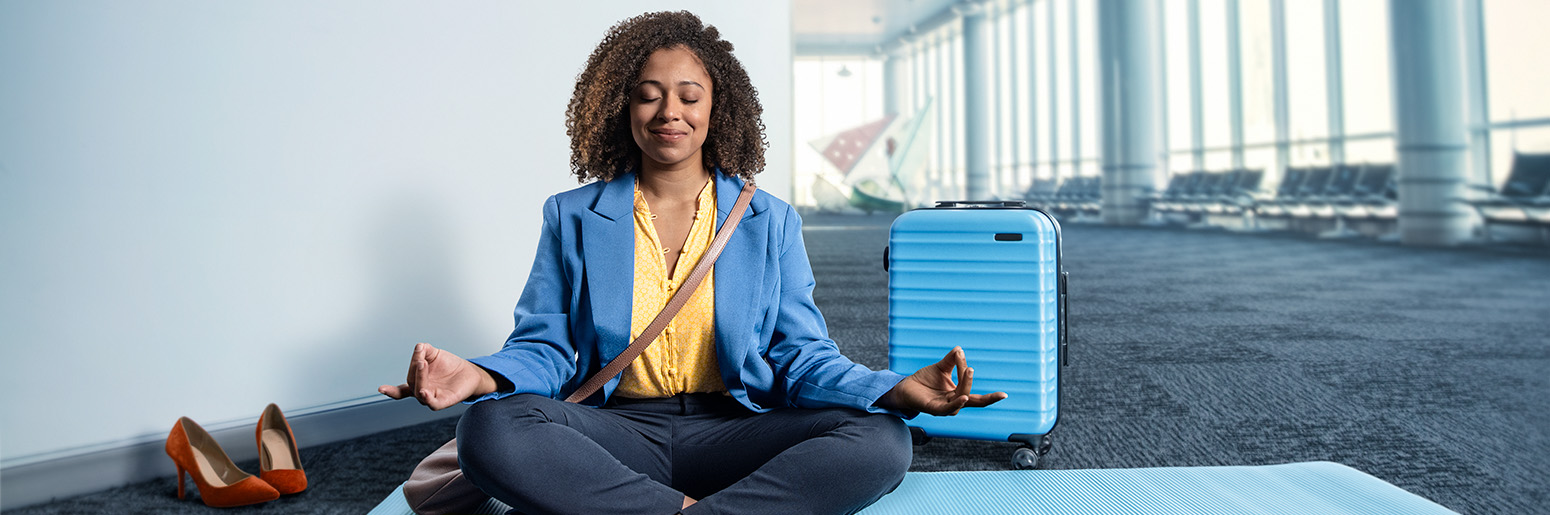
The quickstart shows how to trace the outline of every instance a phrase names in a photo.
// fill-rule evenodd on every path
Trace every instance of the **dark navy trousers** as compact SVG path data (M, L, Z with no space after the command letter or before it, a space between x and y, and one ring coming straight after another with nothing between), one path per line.
M692 394L653 400L617 399L599 409L528 394L475 403L463 414L457 429L458 453L463 474L486 493L526 514L569 513L673 514L679 512L685 494L700 501L684 514L852 513L866 507L899 485L912 460L910 433L898 417L846 409L781 409L759 415L722 394Z

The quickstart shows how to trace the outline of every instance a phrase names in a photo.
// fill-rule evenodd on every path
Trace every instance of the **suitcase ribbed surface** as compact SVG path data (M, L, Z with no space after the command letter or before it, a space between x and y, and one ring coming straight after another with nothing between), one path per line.
M1039 211L1018 209L930 209L907 212L896 219L890 233L889 321L891 370L908 374L940 360L953 346L962 346L975 372L974 393L1005 391L1010 397L988 408L964 410L956 417L920 416L909 422L929 435L1005 441L1013 434L1034 435L1047 433L1056 423L1058 409L1059 333L1058 247L1056 225Z

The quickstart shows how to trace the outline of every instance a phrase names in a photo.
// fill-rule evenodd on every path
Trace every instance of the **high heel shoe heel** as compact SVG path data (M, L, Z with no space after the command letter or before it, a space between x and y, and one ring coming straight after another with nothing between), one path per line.
M294 494L305 490L307 486L307 479L303 470L294 436L289 425L278 406L272 403L266 407L260 418L256 429L255 436L259 450L260 468L260 478L271 485L282 494Z
M186 417L180 417L166 440L165 449L178 470L178 495L181 500L185 494L183 478L186 471L198 488L201 500L210 507L231 507L261 503L277 499L281 493L262 480L240 470L220 447L213 437L194 421Z

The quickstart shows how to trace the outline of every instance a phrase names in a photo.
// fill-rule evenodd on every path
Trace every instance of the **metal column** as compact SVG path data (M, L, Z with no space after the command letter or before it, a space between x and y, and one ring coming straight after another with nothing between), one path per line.
M1160 104L1156 99L1154 58L1155 2L1148 0L1101 0L1098 6L1099 62L1102 91L1100 112L1102 123L1102 216L1105 223L1128 225L1141 223L1147 216L1145 197L1152 192L1156 170L1156 109Z
M1346 163L1345 148L1343 69L1343 55L1340 10L1340 0L1324 0L1324 30L1326 77L1326 92L1328 107L1329 149L1330 161L1335 164Z
M909 101L910 76L906 61L908 57L908 48L901 45L885 54L884 69L884 87L885 113L902 116L908 111Z
M1456 245L1470 239L1477 224L1474 214L1464 201L1471 165L1468 153L1469 137L1466 122L1465 68L1462 53L1464 42L1461 21L1464 17L1462 0L1389 0L1390 47L1393 60L1391 84L1395 118L1399 204L1399 226L1402 243L1417 245Z
M991 52L992 18L983 5L972 4L965 12L963 21L964 103L964 134L966 171L965 178L965 197L971 200L991 200L991 186L990 155L995 134L991 127L992 117L990 101L993 97Z

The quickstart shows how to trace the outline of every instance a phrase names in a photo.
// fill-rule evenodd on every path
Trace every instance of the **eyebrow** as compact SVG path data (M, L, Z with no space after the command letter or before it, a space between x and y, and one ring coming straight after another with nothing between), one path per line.
M687 80L679 81L678 85L692 85L700 87L702 90L706 88L698 82ZM637 87L648 84L659 86L663 86L661 82L654 80L643 80L638 83Z

